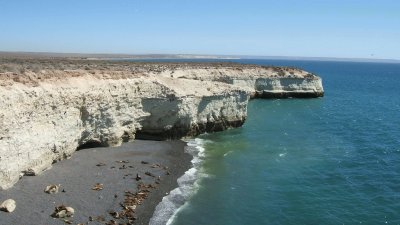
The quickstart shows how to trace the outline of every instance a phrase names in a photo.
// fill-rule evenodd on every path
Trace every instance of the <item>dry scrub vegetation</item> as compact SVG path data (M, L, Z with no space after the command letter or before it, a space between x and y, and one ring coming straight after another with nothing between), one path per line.
M74 77L88 75L103 79L122 79L132 77L145 76L150 73L157 74L167 70L186 69L184 68L197 69L232 69L240 71L249 68L266 68L277 72L278 76L284 76L288 74L293 74L300 69L288 67L264 67L253 65L248 65L232 63L168 63L146 62L119 61L115 60L91 60L76 58L52 58L0 57L0 86L6 86L16 82L36 86L40 81L49 80L58 80L70 77Z

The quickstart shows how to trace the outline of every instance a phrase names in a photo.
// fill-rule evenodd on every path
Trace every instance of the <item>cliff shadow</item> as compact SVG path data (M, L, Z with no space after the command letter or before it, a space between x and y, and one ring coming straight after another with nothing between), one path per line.
M105 147L105 145L99 141L95 140L91 140L89 141L88 141L84 143L79 145L76 150L79 151L79 150L88 149L92 148Z
M142 129L135 132L136 139L147 140L157 140L178 139L186 135L188 129L185 125L184 120L179 113L182 100L178 98L174 95L167 95L167 98L146 98L142 99L143 112L144 111L150 114L141 121Z

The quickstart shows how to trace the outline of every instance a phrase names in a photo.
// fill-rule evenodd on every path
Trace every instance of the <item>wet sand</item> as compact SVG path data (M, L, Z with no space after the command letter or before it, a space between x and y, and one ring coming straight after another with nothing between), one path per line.
M161 201L163 197L177 186L176 180L188 170L191 165L190 161L192 157L184 152L185 142L181 141L151 141L137 140L132 143L126 143L116 148L103 148L83 149L73 154L72 158L54 164L52 168L38 176L30 177L23 177L13 188L0 192L0 202L10 198L14 199L17 204L16 210L11 213L0 212L0 225L21 224L27 225L50 224L66 224L65 220L51 217L55 207L63 204L75 209L74 217L66 218L72 224L107 224L112 220L122 224L127 224L128 219L114 219L109 212L122 212L126 192L134 193L139 192L137 188L139 183L155 185L155 188L146 188L149 192L147 197L142 204L137 206L134 216L137 218L133 224L148 224L156 206ZM52 184L61 184L60 191L55 194L48 194L44 192L45 187ZM91 190L98 183L104 184L102 190ZM135 174L139 174L142 179L137 182ZM94 221L89 221L91 216ZM144 165L142 161L149 163ZM100 162L102 166L97 166Z

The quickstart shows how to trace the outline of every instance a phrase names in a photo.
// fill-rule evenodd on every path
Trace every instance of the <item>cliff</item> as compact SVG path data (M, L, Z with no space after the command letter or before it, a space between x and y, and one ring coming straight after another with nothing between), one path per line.
M51 167L53 163L68 157L77 149L89 146L118 146L124 141L130 141L137 138L165 139L196 135L205 132L219 131L233 127L241 126L246 119L248 102L251 97L318 97L323 95L321 78L299 69L230 64L172 64L107 62L44 60L23 60L24 64L13 61L3 61L0 67L0 138L0 188L10 188L22 175L35 175Z

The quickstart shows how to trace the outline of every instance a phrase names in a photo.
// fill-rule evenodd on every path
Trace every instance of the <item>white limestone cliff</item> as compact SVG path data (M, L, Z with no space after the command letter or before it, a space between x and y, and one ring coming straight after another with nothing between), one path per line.
M87 145L110 146L118 146L124 141L134 140L134 137L160 139L193 136L208 131L220 131L228 128L241 126L247 117L247 104L250 97L296 97L314 97L323 96L321 79L301 70L292 71L293 78L286 74L276 75L268 69L259 67L250 67L239 70L224 66L213 68L179 68L160 72L114 78L105 78L106 74L101 76L85 71L75 71L72 77L65 72L65 77L54 79L50 75L45 79L38 78L38 74L28 74L31 78L36 76L34 85L13 80L7 80L0 85L0 161L0 189L7 189L17 182L22 175L35 175L51 167L53 163L68 157L80 147ZM306 96L301 96L302 93L310 93ZM54 71L62 75L61 71Z

